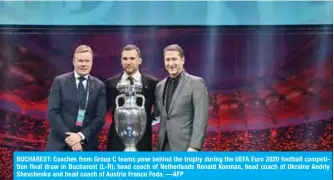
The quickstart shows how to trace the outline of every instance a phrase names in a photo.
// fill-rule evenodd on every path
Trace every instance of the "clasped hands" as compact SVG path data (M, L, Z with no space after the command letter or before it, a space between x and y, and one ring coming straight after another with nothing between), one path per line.
M73 151L82 151L82 147L81 142L82 138L81 137L78 133L68 132L64 133L69 136L65 138L65 140L66 144L71 147Z

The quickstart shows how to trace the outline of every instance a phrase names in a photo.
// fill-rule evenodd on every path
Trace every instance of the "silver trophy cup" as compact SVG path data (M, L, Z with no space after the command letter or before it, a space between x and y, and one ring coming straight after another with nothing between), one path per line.
M115 122L116 131L123 142L125 146L124 151L137 151L136 145L142 137L146 129L146 125L147 121L145 107L144 109L145 103L145 99L144 95L136 94L142 90L142 86L134 84L132 85L118 83L117 88L122 94L116 97ZM142 98L142 105L138 106L136 102L137 98ZM119 101L120 97L124 99L124 104L121 106L119 106Z

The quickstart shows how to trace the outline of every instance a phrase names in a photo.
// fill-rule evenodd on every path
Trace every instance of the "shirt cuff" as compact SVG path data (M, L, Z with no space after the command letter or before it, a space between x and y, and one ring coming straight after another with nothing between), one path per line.
M201 150L196 148L190 147L186 150L189 151L199 151Z
M84 133L78 132L79 136L80 134L81 140L84 140L85 138L86 137L82 134Z

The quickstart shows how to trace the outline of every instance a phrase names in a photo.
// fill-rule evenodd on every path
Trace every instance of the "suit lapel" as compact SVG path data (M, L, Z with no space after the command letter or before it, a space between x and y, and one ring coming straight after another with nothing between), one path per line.
M92 76L89 75L87 85L87 87L89 83L89 88L87 88L88 92L87 93L89 92L88 102L87 106L89 106L90 103L93 99L93 90L97 88L96 87L95 81ZM88 107L87 108L88 110Z
M73 72L69 74L69 77L68 75L66 82L67 80L67 86L69 87L68 89L68 93L72 94L71 95L70 97L73 97L73 101L74 101L77 108L79 107L78 102L77 90L75 78L74 74Z
M141 77L143 89L143 93L142 91L143 95L148 88L149 84L147 76L143 73L139 72L141 73Z
M182 77L181 75L180 80L174 93L172 99L169 110L168 115L170 114L172 110L174 105L175 105L175 101L176 102L179 95L183 88L183 87L187 81L188 77L187 73L185 72L183 72Z
M122 73L118 75L114 82L112 82L112 87L115 87L115 92L116 90L117 94L115 97L120 94L120 93L117 88L117 85L120 81L123 74Z
M162 82L162 85L158 91L159 95L158 93L158 97L162 97L160 98L159 99L163 112L167 114L165 105L163 103L163 98L164 100L163 94L165 87L167 79L166 77Z

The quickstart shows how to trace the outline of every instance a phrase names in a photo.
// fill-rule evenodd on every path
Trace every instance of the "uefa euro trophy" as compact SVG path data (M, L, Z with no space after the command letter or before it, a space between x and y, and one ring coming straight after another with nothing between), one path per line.
M146 129L146 125L147 121L145 107L144 109L145 103L145 97L138 93L142 91L142 86L139 84L134 84L130 85L125 83L118 83L117 88L121 94L116 97L115 122L116 131L120 138L123 142L125 146L124 151L137 151L136 145L141 139ZM142 105L138 106L136 102L138 98L142 98ZM121 106L119 106L119 102L120 98L124 98L124 104Z

